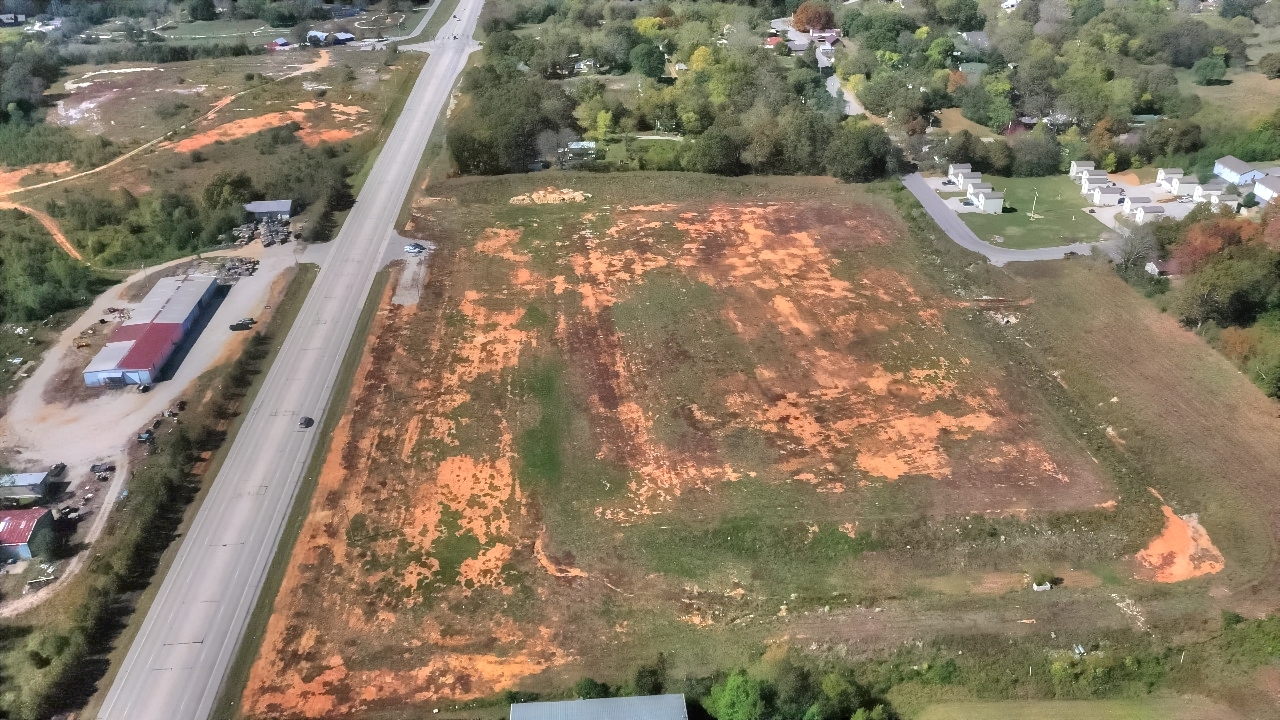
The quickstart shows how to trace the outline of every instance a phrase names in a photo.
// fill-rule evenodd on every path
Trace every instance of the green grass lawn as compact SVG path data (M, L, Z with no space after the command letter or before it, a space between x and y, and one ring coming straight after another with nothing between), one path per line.
M1240 717L1229 709L1200 698L1146 698L1137 700L972 702L944 703L926 708L916 720L1078 720L1084 718L1095 720L1176 720L1225 719Z
M1002 178L991 176L985 178L995 190L1004 192L1006 212L1000 215L969 213L960 216L981 239L1011 248L1026 249L1097 241L1107 227L1084 210L1089 202L1079 193L1079 187L1064 174L1038 178ZM1034 220L1028 217L1034 201L1035 213L1044 217ZM1004 238L1000 243L996 238Z

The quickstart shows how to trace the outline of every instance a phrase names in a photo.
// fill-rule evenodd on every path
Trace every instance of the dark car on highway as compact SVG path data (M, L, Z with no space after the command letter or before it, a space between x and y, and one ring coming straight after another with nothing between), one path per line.
M314 421L312 417L303 416L300 420L298 424L300 428L309 428L314 425Z

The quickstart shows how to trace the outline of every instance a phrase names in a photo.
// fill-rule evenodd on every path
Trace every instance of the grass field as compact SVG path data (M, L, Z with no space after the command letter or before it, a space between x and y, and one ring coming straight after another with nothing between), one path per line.
M970 697L1075 698L1134 694L1176 676L1178 691L1260 698L1244 670L1232 681L1208 647L1219 630L1220 598L1272 576L1261 470L1270 461L1262 396L1206 347L1159 333L1159 315L1108 270L1083 262L985 269L951 244L911 232L888 188L872 191L812 178L725 179L675 174L552 174L435 182L415 205L409 233L440 244L422 307L383 304L242 695L243 716L408 718L469 701L510 687L560 696L584 673L617 685L662 651L675 678L754 664L767 646L792 647L830 662L891 662L903 685L894 702L917 709L942 698L911 686L911 668L949 654ZM1226 556L1226 570L1177 584L1147 583L1132 555L1161 531L1160 505L1151 486L1179 513L1196 513ZM1256 490L1216 486L1207 471L1228 461L1190 442L1228 408L1240 416L1224 446L1243 448ZM1108 341L1129 354L1140 341L1156 359L1175 349L1191 365L1165 368L1161 384L1101 346ZM580 202L546 205L508 202L548 183L591 193ZM1175 675L1163 639L1175 635L1199 675ZM1051 594L1030 593L1028 578L1044 572L1062 581ZM1225 604L1257 615L1252 590ZM1058 665L1080 673L1079 680L1050 680ZM1091 649L1085 660L1071 655L1076 641ZM1090 374L1093 363L1125 367Z
M997 190L1005 193L1005 213L1000 215L965 213L960 216L980 238L1008 247L1023 249L1097 241L1108 228L1084 210L1090 203L1079 193L1079 187L1063 174L1039 178L1003 178L992 176L983 177ZM1028 215L1032 210L1033 201L1036 214L1044 217L1032 220Z
M984 125L980 125L962 116L962 111L958 108L948 108L937 111L942 130L948 133L953 134L966 130L975 136L981 138L995 138L999 136Z
M914 720L1085 720L1211 720L1236 720L1243 717L1226 707L1195 698L1150 698L1138 700L1031 702L971 703L951 703L932 706L917 716Z
M1273 80L1252 69L1239 69L1233 68L1228 71L1226 79L1229 83L1204 86L1195 84L1191 71L1186 69L1175 69L1179 92L1198 94L1204 102L1201 110L1193 119L1210 129L1218 127L1233 128L1248 125L1258 118L1276 111L1275 99L1280 91L1280 79Z

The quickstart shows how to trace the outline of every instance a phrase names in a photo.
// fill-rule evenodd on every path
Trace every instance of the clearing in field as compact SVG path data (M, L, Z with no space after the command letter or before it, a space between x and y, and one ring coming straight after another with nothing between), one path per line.
M1108 228L1085 209L1091 204L1080 192L1080 187L1064 175L1035 178L1007 178L984 176L994 190L1005 192L1005 213L998 215L966 213L959 216L981 239L1007 247L1021 249L1045 247L1083 242L1097 242ZM1038 219L1028 217L1033 206Z
M1115 515L1114 490L1084 447L1055 428L1041 396L1013 380L982 335L1030 301L957 298L920 269L918 249L886 199L824 181L752 181L743 187L705 178L635 176L574 178L569 192L535 194L528 180L453 181L418 202L409 232L440 244L421 305L397 306L385 295L348 409L338 427L242 702L249 716L315 717L472 698L522 684L564 686L588 672L615 680L660 650L677 651L683 668L704 671L740 661L763 641L790 643L788 622L827 606L853 613L855 600L905 589L921 575L953 573L971 548L1003 548L1006 537L982 520L1067 512L1096 523ZM1027 590L1016 559L1002 567L998 551L974 565L997 573L972 586L986 596ZM897 565L869 550L908 550L926 530L948 552ZM1027 546L1089 552L1087 539L1028 532ZM1025 610L1000 605L1001 627L1030 631ZM1106 600L1115 624L1128 621ZM539 205L537 197L571 200Z

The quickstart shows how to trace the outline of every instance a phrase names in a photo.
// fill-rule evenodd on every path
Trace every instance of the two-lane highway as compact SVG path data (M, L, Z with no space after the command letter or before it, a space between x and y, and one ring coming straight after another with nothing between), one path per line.
M256 601L303 475L317 444L317 430L298 427L300 417L322 418L327 411L341 365L389 240L395 239L393 227L431 133L474 44L472 37L483 0L461 0L455 15L428 46L431 53L333 248L242 426L216 479L179 551L97 717L101 720L204 720L209 716Z

